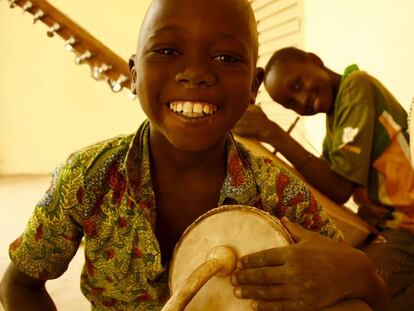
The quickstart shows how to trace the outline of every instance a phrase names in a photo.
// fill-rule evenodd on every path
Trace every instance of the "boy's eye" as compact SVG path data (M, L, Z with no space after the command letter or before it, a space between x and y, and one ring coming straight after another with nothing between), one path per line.
M159 48L161 49L157 49L155 52L162 55L168 56L177 55L178 53L179 52L172 48Z
M290 99L292 100L287 100L284 104L283 106L288 109L294 110L296 105L296 103L294 99Z
M219 62L230 63L240 62L240 58L237 57L229 54L221 54L216 56L212 59L219 61Z
M295 91L299 91L300 90L302 86L302 82L301 79L298 79L294 81L293 84L293 88Z

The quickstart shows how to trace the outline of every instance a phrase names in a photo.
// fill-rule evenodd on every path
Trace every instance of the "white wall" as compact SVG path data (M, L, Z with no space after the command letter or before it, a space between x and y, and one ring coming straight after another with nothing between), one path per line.
M305 20L303 27L304 33L304 48L317 54L323 59L326 65L335 71L342 74L343 70L348 64L357 63L361 69L365 70L380 80L394 95L407 110L414 97L414 1L410 0L305 0L304 4ZM311 121L307 120L308 137L312 137L313 143L320 147L325 131L315 131L324 127L323 117L312 117Z
M40 22L33 27L31 15L27 13L23 16L20 8L9 9L8 1L0 1L0 169L0 174L38 174L50 172L55 166L64 161L69 154L82 147L107 138L135 130L144 118L138 102L129 100L127 91L117 94L112 93L104 82L97 82L91 79L88 65L78 66L74 64L74 54L63 50L63 41L60 37L48 38L46 34L47 27ZM51 2L91 33L113 49L126 60L135 50L139 26L150 0L128 1L130 6L119 5L107 0L74 1L55 0Z

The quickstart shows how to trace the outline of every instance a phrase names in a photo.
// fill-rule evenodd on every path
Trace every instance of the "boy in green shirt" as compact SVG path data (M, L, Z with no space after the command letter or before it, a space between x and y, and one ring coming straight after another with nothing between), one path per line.
M414 310L414 254L414 173L410 158L407 127L407 113L385 87L377 80L365 72L359 70L356 65L349 66L341 76L326 67L317 55L294 48L285 48L275 52L267 64L264 82L265 87L272 99L286 108L293 110L302 115L326 114L326 135L323 145L323 154L320 159L313 156L276 124L268 119L259 107L253 105L234 129L237 134L253 137L270 144L279 152L285 156L310 184L339 204L344 204L352 194L359 205L358 214L373 226L387 239L387 244L380 240L375 241L365 250L380 273L386 280L390 288L392 297L392 310Z

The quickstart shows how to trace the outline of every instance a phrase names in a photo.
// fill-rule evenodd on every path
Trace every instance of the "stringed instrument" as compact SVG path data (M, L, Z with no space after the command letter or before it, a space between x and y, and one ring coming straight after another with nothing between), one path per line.
M107 82L113 92L119 92L125 87L130 89L129 76L129 71L127 62L77 24L72 20L48 2L44 0L8 0L10 8L21 7L23 11L32 14L33 18L33 23L40 21L48 26L47 35L50 37L59 36L65 41L64 48L68 51L75 53L75 63L79 65L84 64L88 64L91 69L91 75L96 80L102 80Z

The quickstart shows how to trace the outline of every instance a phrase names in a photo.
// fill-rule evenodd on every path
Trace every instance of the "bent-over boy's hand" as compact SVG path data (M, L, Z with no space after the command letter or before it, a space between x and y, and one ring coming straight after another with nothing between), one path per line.
M260 106L256 105L250 105L246 111L243 116L233 128L232 131L235 134L243 137L247 137L256 139L260 141L267 142L269 135L272 135L274 131L274 127L277 126L273 121L269 120L265 113L263 111Z
M296 243L286 247L275 248L248 255L241 258L238 263L239 270L234 272L231 277L232 282L235 287L234 292L237 297L253 300L252 307L257 310L272 310L297 311L318 310L337 303L346 298L362 298L370 301L370 291L372 287L374 271L366 255L360 251L350 247L343 243L324 237L317 233L309 231L296 224L283 219L282 221L291 234Z

